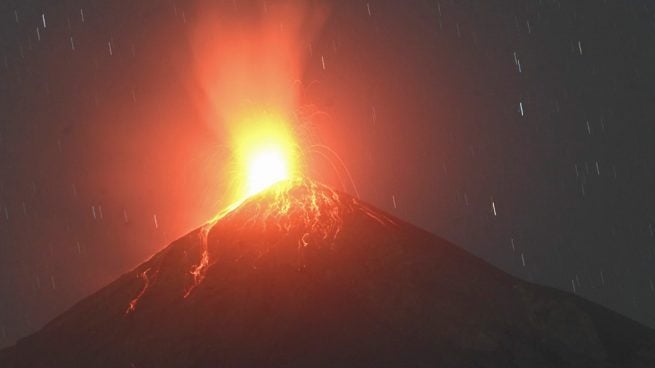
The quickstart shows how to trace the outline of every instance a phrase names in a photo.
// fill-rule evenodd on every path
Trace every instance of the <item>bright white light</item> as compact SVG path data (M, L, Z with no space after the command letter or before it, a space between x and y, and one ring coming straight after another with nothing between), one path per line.
M281 150L274 148L269 148L256 152L252 157L248 166L248 195L252 195L259 192L276 183L283 180L289 179L289 174L288 161L284 154Z

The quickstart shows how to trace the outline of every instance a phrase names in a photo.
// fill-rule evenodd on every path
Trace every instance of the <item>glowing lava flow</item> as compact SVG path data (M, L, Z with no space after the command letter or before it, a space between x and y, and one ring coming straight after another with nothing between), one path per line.
M349 206L341 201L338 192L305 178L286 181L274 186L261 197L252 198L260 205L252 207L246 215L248 219L242 226L242 230L257 228L265 230L273 226L279 231L288 233L294 231L302 233L297 244L304 247L310 245L310 239L319 239L323 241L334 240L340 232L343 222L343 214L351 210Z
M281 115L260 112L246 115L241 118L242 125L251 129L247 130L243 129L237 130L233 140L235 160L239 166L236 171L236 180L241 183L240 187L245 188L245 194L239 195L240 199L219 214L207 224L201 228L200 234L203 247L200 261L190 272L193 277L193 283L186 291L185 298L189 296L198 284L204 279L206 270L210 265L210 258L207 243L207 237L210 230L219 220L237 208L249 198L280 182L295 181L298 174L298 161L297 146L288 125Z
M302 268L304 248L330 246L341 232L345 215L356 210L384 225L392 223L361 204L354 198L345 199L336 191L301 176L299 172L299 151L290 128L282 116L270 113L256 113L242 119L244 128L236 129L233 138L234 161L237 166L233 176L240 190L236 198L240 198L202 227L199 232L201 248L198 260L191 267L185 277L191 279L182 296L187 299L205 279L208 271L217 261L223 245L223 235L236 236L240 239L247 239L254 234L261 234L257 241L265 240L264 244L257 245L257 252L264 254L280 239L291 240L291 245L297 248ZM126 313L132 313L146 291L157 280L148 278L150 269L138 275L146 281L143 288L129 304ZM209 244L210 233L214 240Z
M216 262L218 240L207 241L217 227L238 229L261 221L275 223L279 230L291 231L297 229L303 234L297 242L303 246L310 246L319 238L328 239L337 235L341 225L341 208L337 194L300 178L300 158L303 151L299 147L294 122L299 107L300 87L304 71L303 65L308 57L307 46L327 18L328 10L322 3L290 1L274 6L264 6L264 14L253 8L254 14L241 17L223 13L216 1L201 1L198 17L194 20L190 43L194 56L195 88L199 86L199 111L203 111L210 126L219 128L220 136L226 139L232 155L231 164L228 168L228 192L224 195L232 204L200 229L199 234L202 250L184 276L192 281L183 295L187 298L205 278L207 270ZM145 287L129 305L132 311L148 287L152 288L159 274L146 273L140 277L147 281ZM147 275L154 276L148 284ZM232 221L237 215L240 221Z
M290 236L295 237L300 258L305 247L328 247L336 240L342 229L345 217L354 212L360 213L384 226L396 225L393 220L373 210L361 203L357 199L346 196L347 200L337 192L328 187L305 178L298 178L280 182L262 192L250 197L221 214L201 230L203 252L199 264L192 269L193 283L187 290L185 298L204 280L207 271L217 260L213 259L207 243L209 232L216 227L227 228L229 232L244 234L267 234L274 233L281 237ZM263 245L259 252L263 254L267 252L270 245Z
M257 242L264 239L264 244L257 245L257 253L264 254L281 239L297 249L301 267L305 267L303 250L308 247L329 247L341 232L346 215L356 211L386 226L394 222L359 203L356 199L341 195L330 188L299 175L299 151L285 120L274 114L253 115L254 122L246 120L245 126L253 127L256 122L259 129L243 130L234 139L234 159L238 166L234 178L241 189L239 199L202 227L198 232L201 247L199 257L184 276L191 279L182 296L187 299L205 279L208 271L218 261L225 234L228 238L251 239L254 233ZM149 269L137 275L145 281L142 291L129 303L126 314L133 312L145 292L156 280L159 269L149 278ZM209 239L212 234L211 246Z
M298 178L278 182L270 187L231 206L202 227L199 232L201 251L197 263L187 271L187 277L191 279L182 296L187 299L205 279L209 269L217 263L224 246L235 242L244 242L240 247L251 247L261 256L280 244L287 244L297 251L299 268L305 267L304 250L310 247L317 249L330 249L341 232L345 221L351 215L362 215L384 226L396 225L393 220L361 203L356 199L339 193L326 186L305 178ZM134 311L139 300L155 282L158 272L152 276L149 269L137 276L145 280L145 285L138 295L130 302L126 314Z
M138 276L144 280L144 285L143 287L135 298L131 300L124 314L128 314L134 311L139 301L144 294L148 288L150 284L150 280L148 276L148 272L152 269L150 268L147 269L138 275Z
M297 178L278 181L268 189L237 203L224 211L202 228L200 232L203 250L200 261L190 272L193 277L193 283L187 290L184 297L188 297L197 286L204 280L207 270L216 261L211 259L207 241L209 231L221 221L229 221L235 218L239 218L238 225L233 230L242 232L265 231L272 228L278 232L288 234L294 232L300 233L297 243L299 248L306 247L316 242L328 242L335 239L339 233L343 222L343 214L350 208L341 203L338 193L327 187L316 183L308 179Z
M203 226L200 230L201 243L203 248L201 258L199 264L194 266L190 272L193 278L193 282L191 286L187 288L183 298L187 298L191 293L204 279L206 272L207 268L210 266L209 261L209 253L207 241L208 234L212 226L219 219L214 219L210 223Z

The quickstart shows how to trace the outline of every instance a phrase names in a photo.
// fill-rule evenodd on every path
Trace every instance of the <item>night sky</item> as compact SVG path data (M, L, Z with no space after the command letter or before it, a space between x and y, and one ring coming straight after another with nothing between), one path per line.
M399 217L446 238L505 271L527 280L578 294L655 328L655 27L655 1L462 0L346 0L329 2L329 14L321 28L302 45L303 68L297 129L340 154L356 185L341 185L317 157L307 157L310 174ZM208 11L204 1L162 0L13 0L0 3L0 347L30 333L78 301L129 270L172 241L199 226L228 204L225 194L231 184L223 122L208 122L202 111L202 98L193 76L198 56L191 39L198 20ZM279 1L215 0L210 10L246 29L258 19L265 19Z

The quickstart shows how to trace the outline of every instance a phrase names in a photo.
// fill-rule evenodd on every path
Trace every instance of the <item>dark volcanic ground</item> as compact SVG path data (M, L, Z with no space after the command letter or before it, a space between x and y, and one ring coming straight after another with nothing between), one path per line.
M272 190L250 200L212 226L207 239L210 265L203 279L187 298L183 297L193 282L189 272L199 261L204 247L200 229L176 241L137 268L81 302L35 334L19 341L15 347L0 352L0 365L4 367L210 367L488 367L651 367L655 365L655 331L576 296L518 280L438 237L364 205L350 197L319 188L329 199L320 203L317 225L329 224L328 217L337 214L340 230L335 238L322 239L299 223L300 205L308 203L306 187L299 186L284 194L302 198L281 216ZM144 289L143 271L149 276L148 284L133 312L126 314L126 306ZM299 248L299 236L309 243Z

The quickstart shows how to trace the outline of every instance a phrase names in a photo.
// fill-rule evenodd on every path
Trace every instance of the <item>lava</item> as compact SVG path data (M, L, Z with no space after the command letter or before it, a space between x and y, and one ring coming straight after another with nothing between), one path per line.
M265 230L271 226L275 226L278 230L287 232L298 231L303 233L297 244L307 247L309 237L317 237L323 240L335 239L341 228L343 221L343 214L351 209L342 203L338 193L330 188L308 179L297 179L284 182L273 187L261 206L255 206L255 213L249 214L250 220L246 222L245 226L260 226ZM255 196L253 200L262 199Z
M183 298L188 298L203 281L209 269L219 260L215 247L222 241L216 227L234 232L273 231L280 235L294 235L298 249L326 244L336 239L342 228L344 215L354 208L355 203L345 203L336 191L303 177L301 160L313 153L326 158L343 184L339 171L340 165L358 196L358 191L345 165L335 152L324 146L302 140L296 117L301 108L299 98L305 60L309 57L307 48L327 17L328 9L319 4L291 2L285 5L266 7L258 16L245 19L224 17L211 2L203 2L201 15L196 20L190 37L195 61L194 70L199 94L198 99L199 107L210 127L215 128L226 141L231 157L227 177L231 187L225 195L233 204L217 215L199 230L201 248L198 257L186 272L190 281L183 294ZM132 312L148 287L147 271L142 275L147 284L127 308ZM220 241L208 240L215 231Z
M131 312L135 311L137 305L141 298L149 287L150 285L150 280L148 276L148 272L152 269L150 268L146 269L146 270L139 274L139 278L144 279L144 285L136 297L132 299L129 303L127 308L125 312L126 315L131 313Z
M187 271L192 281L181 297L188 298L203 281L208 271L219 260L214 251L220 250L221 237L224 231L244 237L255 232L275 234L280 237L291 236L295 238L298 255L301 260L304 249L310 247L329 247L338 237L342 229L345 217L356 210L385 226L396 226L393 220L369 208L354 198L344 196L329 187L307 178L296 178L278 182L266 189L232 205L202 227L199 234L201 238L201 249L198 262ZM149 269L139 274L145 281L144 287L130 303L126 313L134 311L140 298L144 295L154 280L148 280ZM261 245L260 253L267 252L272 243ZM216 232L211 248L209 242L209 234ZM306 266L301 262L300 267Z
M301 233L297 241L299 249L309 246L318 241L324 242L336 239L343 222L343 214L351 208L342 204L338 193L328 187L305 178L297 178L278 182L263 192L249 197L225 210L201 229L202 251L199 263L193 267L190 273L193 277L193 283L187 290L184 297L188 297L191 293L203 280L207 271L216 260L211 258L208 243L208 233L221 221L230 222L231 217L245 218L235 230L243 232L250 232L254 230L265 231L272 229L282 234ZM257 201L257 205L249 207L248 203Z
M205 225L200 229L201 243L203 248L199 264L193 267L190 273L193 277L193 282L191 286L187 288L185 293L184 298L187 298L196 287L203 281L205 276L206 270L209 266L209 253L207 243L207 238L209 230L211 225Z

